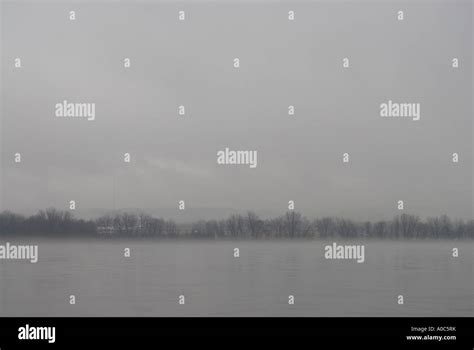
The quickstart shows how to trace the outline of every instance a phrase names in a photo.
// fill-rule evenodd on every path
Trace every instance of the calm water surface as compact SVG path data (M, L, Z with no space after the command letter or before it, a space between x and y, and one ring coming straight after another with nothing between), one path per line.
M344 242L348 244L365 244L365 262L360 264L353 261L324 259L324 246L334 241L326 241L246 241L230 242L208 241L153 241L149 242L111 241L28 241L28 244L39 244L39 261L35 265L28 262L0 261L0 316L474 316L474 241L384 241ZM452 247L459 247L459 258L452 258ZM404 295L405 305L397 305L398 294ZM131 258L125 258L123 254L126 247L131 248ZM178 305L178 295L185 295L185 305ZM295 305L288 305L288 295L295 295ZM76 295L76 305L69 305L70 294ZM240 248L240 258L234 258L233 249ZM20 242L9 240L13 245Z

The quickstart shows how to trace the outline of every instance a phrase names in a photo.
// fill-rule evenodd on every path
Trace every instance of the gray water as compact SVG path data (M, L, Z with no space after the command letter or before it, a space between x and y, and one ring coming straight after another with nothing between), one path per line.
M39 244L39 261L35 264L23 261L0 261L0 316L474 316L474 286L473 281L474 245L472 241L427 241L419 242L367 241L348 244L365 244L365 263L346 260L328 260L324 258L324 246L334 241L247 241L229 242L207 241L155 241L151 242L99 241L31 241L27 244ZM459 247L459 258L452 257L452 247ZM131 258L125 258L123 254L126 247L131 248ZM295 305L288 305L288 295L295 295ZM398 294L404 295L404 305L397 305ZM185 295L185 305L178 304L178 295ZM68 297L75 294L76 304L70 306ZM240 257L234 258L235 247L240 248Z

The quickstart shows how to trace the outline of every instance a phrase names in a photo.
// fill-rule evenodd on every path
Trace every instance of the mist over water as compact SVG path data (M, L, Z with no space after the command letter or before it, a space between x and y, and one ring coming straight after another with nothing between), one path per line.
M375 241L336 241L342 244L365 244L365 262L360 264L350 260L328 260L324 258L324 246L335 241L140 241L125 241L35 240L39 247L39 263L19 262L6 262L1 264L0 315L6 316L259 316L474 316L474 296L473 291L474 241ZM404 305L396 304L399 293L405 297ZM70 306L68 297L74 293L77 303ZM178 295L185 295L185 305L178 305ZM459 248L459 257L453 258L451 250L455 247ZM124 258L124 248L131 248L131 257ZM288 305L289 294L295 296L295 305ZM234 258L233 249L239 247L240 257Z
M153 317L218 316L308 316L321 317L393 316L474 317L473 84L473 5L471 1L281 1L124 0L120 1L0 1L0 317L105 316ZM38 248L37 261L5 255L7 244ZM353 248L364 256L337 257L336 248ZM326 247L335 249L328 259Z

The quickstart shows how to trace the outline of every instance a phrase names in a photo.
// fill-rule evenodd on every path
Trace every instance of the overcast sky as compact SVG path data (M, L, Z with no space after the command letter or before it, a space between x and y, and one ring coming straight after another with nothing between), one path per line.
M405 200L405 212L426 216L446 213L454 217L472 218L472 4L468 1L413 2L402 6L389 2L255 2L251 3L192 1L177 4L170 2L39 2L2 2L2 209L26 212L51 206L65 209L72 198L81 210L114 208L113 179L116 185L115 208L177 208L178 200L185 200L187 210L209 218L231 211L254 210L265 216L284 213L290 200L296 201L296 209L308 216L341 215L358 219L383 219L397 214L397 200ZM379 105L388 101L421 103L421 120L380 118ZM218 166L215 154L226 147L237 150L258 150L258 168L243 166ZM56 118L54 105L63 101L96 103L96 120ZM22 164L13 163L13 153L22 152ZM131 152L132 162L126 165L122 159L124 152ZM178 10L186 10L186 21L178 22ZM451 163L452 152L459 152L460 164ZM178 117L177 106L185 105L187 115ZM396 19L398 9L406 11L403 23ZM460 68L451 69L451 58L459 58ZM23 68L14 69L14 58L21 57ZM69 10L76 10L77 21L68 21ZM350 58L350 69L342 69L342 58ZM342 164L342 153L350 153L350 164ZM288 105L295 105L295 117L287 116ZM132 68L124 69L123 58L130 57ZM288 10L295 10L295 21L287 21ZM235 57L240 59L240 69L232 67Z

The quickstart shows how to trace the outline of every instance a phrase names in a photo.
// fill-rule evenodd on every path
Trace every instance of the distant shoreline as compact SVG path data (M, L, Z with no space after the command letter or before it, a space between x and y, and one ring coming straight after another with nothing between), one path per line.
M443 240L474 239L474 220L452 219L445 215L423 219L415 215L407 214L396 215L392 220L368 221L356 221L340 217L326 217L309 219L294 211L289 211L277 217L269 219L262 219L256 214L250 211L245 214L234 214L223 220L201 220L185 224L179 224L174 221L155 217L142 213L131 213L125 212L112 215L105 215L93 220L76 219L70 211L60 211L54 208L49 208L29 217L6 211L0 212L0 238L76 238L158 240L241 240L257 240L261 241L280 240L325 240L329 239L346 240L358 239L379 240L395 240L406 239L417 240L436 239Z
M169 243L246 243L250 242L257 243L295 243L299 242L314 243L322 243L326 244L330 243L377 242L408 242L415 243L438 242L474 242L474 238L470 237L462 238L380 238L357 237L351 239L338 237L316 238L259 238L255 239L249 238L196 238L183 236L175 238L155 237L142 237L138 238L130 237L104 237L91 235L87 236L42 236L34 234L30 235L4 235L0 236L0 245L8 242L12 244L25 242L31 244L37 241L40 242L48 241L55 242L69 242L74 243L89 242L113 242L136 243L144 242Z

